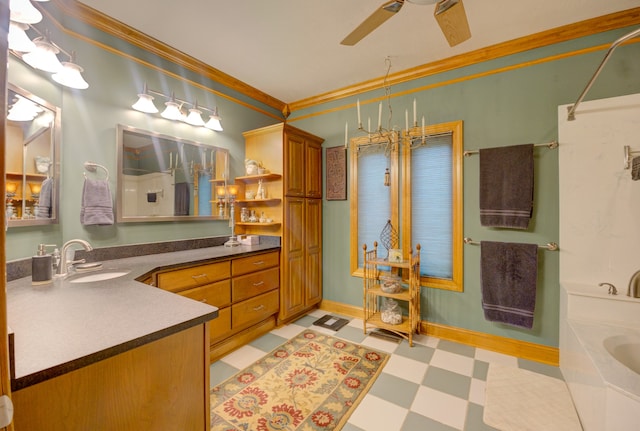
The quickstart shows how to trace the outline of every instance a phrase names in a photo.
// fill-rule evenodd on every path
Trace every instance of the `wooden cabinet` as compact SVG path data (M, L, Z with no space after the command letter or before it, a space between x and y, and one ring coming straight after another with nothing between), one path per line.
M291 128L284 131L284 179L285 195L290 196L294 196L318 198L322 198L322 149L321 145L323 140L300 130Z
M277 250L219 261L212 263L196 265L155 273L157 287L200 301L219 307L218 317L209 323L211 361L217 358L275 327L279 307L280 285L280 254Z
M363 326L366 335L368 327L381 328L395 333L407 339L410 346L413 346L413 333L417 333L420 316L420 245L416 245L416 251L410 253L409 258L401 261L392 262L385 258L379 258L377 254L377 242L372 249L368 251L366 245L363 246L364 255L363 294L364 307ZM381 302L382 298L389 298L406 303L408 315L403 315L401 323L395 324L383 321ZM383 291L382 287L385 276L393 276L397 276L402 290L395 293L390 293Z
M279 321L289 321L317 305L322 299L322 139L309 133L286 124L279 124L244 133L247 158L261 161L265 168L283 173L279 190L272 190L283 199L278 204L282 224L277 232L281 237L282 253ZM263 229L262 231L253 233L276 234ZM270 192L277 184L269 183Z
M97 430L116 429L120 431L163 430L206 431L210 429L209 385L209 352L205 341L208 329L206 323L195 326L67 373L13 392L12 397L15 411L13 424L16 430Z

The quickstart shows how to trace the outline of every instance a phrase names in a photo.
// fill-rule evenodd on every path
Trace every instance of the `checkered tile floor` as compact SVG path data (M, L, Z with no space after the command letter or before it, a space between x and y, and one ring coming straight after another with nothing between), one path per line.
M351 416L343 431L414 431L418 430L441 431L463 430L468 431L495 430L483 423L484 394L489 362L521 368L562 379L559 368L427 336L414 337L414 347L410 347L404 339L400 344L363 334L362 320L350 318L350 323L336 332L311 324L316 320L328 313L317 310L291 324L274 330L224 357L211 365L211 388L260 358L265 354L307 328L342 338L390 353L391 357L371 389Z

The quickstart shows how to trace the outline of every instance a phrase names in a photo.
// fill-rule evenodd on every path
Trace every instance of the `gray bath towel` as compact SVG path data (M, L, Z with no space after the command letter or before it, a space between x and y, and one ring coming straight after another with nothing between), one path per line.
M185 182L175 184L174 209L174 216L180 216L189 215L190 205L190 191L189 184Z
M515 326L531 329L533 324L536 296L537 274L537 258L538 246L534 244L524 244L481 241L481 277L482 305L486 320L509 324Z
M46 178L41 184L41 188L39 196L38 203L35 213L36 218L51 218L52 201L53 187L53 178Z
M527 229L532 214L533 204L534 171L533 152L533 144L483 149L479 149L480 161L480 197L480 220L482 226Z
M82 195L82 204L80 214L80 220L82 225L113 225L114 221L112 198L109 186L108 181L104 180L85 178Z
M631 176L634 181L640 180L640 156L635 156L632 160L632 172Z

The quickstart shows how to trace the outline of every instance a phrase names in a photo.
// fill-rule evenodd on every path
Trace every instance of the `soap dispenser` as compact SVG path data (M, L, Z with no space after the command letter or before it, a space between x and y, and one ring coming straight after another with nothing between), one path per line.
M52 255L46 253L46 247L56 247L53 245L39 244L37 254L32 257L32 285L44 285L52 282Z

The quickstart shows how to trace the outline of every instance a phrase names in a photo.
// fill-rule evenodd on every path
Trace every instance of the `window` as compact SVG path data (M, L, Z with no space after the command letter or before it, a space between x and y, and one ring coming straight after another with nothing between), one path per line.
M462 121L429 126L425 128L426 146L422 140L422 128L413 128L404 138L401 150L402 172L398 172L398 152L379 142L359 138L351 140L351 192L351 198L352 236L351 272L359 276L362 265L362 245L372 246L374 241L380 242L380 233L387 219L391 219L393 225L401 235L403 254L407 255L410 247L421 244L421 285L459 291L463 290L462 233L463 204L462 199ZM382 184L385 167L390 167L391 184L388 188ZM402 218L398 224L400 205Z

